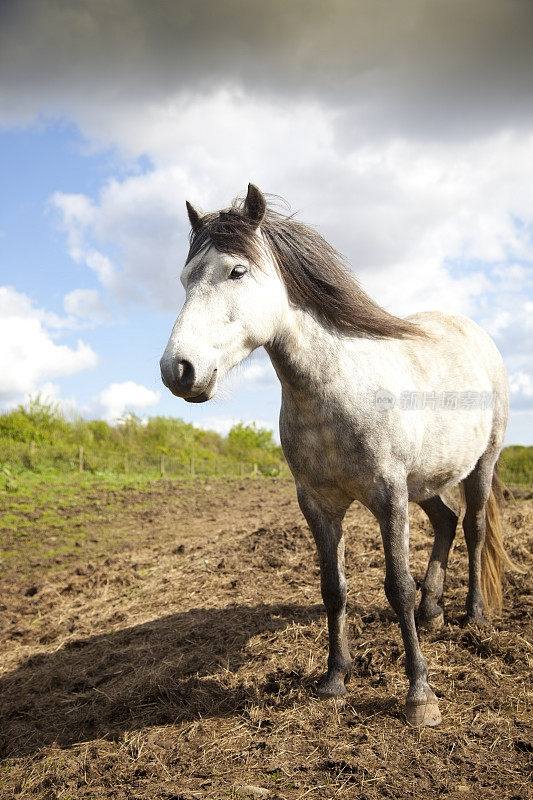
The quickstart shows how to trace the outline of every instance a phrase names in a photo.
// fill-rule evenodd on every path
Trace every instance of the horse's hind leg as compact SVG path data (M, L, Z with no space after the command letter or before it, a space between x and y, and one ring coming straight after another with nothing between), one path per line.
M484 615L485 605L481 586L482 554L486 532L486 506L491 490L494 469L498 454L488 450L479 459L473 471L463 480L463 485L466 503L466 508L463 524L469 559L469 587L466 602L466 617L465 622L470 623L486 624L487 620Z
M348 646L345 623L347 590L344 572L344 541L342 527L342 519L344 515L344 509L334 510L326 507L309 492L298 486L297 491L300 507L313 534L317 547L320 565L322 598L327 612L329 643L328 671L318 687L318 694L322 697L334 697L346 694L346 690L344 680L351 667L351 659Z
M422 595L418 611L418 621L420 625L434 628L440 626L443 621L443 609L439 604L443 596L446 571L449 553L454 539L458 520L458 515L437 496L430 499L422 501L419 504L428 516L434 531L434 542L422 588Z

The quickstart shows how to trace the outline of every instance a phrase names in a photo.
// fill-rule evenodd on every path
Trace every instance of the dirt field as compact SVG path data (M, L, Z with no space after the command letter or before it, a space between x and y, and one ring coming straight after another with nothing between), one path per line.
M465 544L461 533L451 557L444 629L422 635L422 647L430 663L430 679L440 699L443 722L437 730L407 728L401 712L407 687L400 634L383 592L383 557L377 525L364 509L354 505L346 519L350 633L354 667L346 700L319 701L314 691L327 657L327 639L314 546L298 509L292 482L267 479L243 481L185 484L161 481L148 485L69 484L31 497L23 491L0 495L4 513L0 537L0 752L0 798L190 800L234 797L309 798L525 798L530 796L531 730L532 584L526 575L510 575L506 585L504 614L487 630L460 627L466 588ZM508 551L516 562L530 565L533 534L533 499L523 497L507 504L505 515ZM412 508L412 566L416 580L422 579L431 541L428 522L419 508Z

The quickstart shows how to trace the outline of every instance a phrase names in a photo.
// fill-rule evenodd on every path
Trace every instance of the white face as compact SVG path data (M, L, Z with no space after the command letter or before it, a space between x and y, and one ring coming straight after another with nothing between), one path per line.
M213 246L199 254L186 265L180 278L186 291L186 299L160 362L163 383L176 395L192 402L203 402L213 397L220 379L258 347L269 343L276 334L288 307L286 290L271 259L266 252L261 266L252 265L245 258L219 253Z

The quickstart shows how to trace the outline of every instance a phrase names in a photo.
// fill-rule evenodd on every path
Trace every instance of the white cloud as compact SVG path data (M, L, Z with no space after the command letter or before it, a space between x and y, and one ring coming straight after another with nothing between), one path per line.
M237 391L262 391L279 386L279 380L269 359L264 351L260 350L253 353L252 356L233 369L225 379L221 388L222 392L222 396L226 393L230 395Z
M157 405L160 398L160 392L153 391L144 386L133 381L126 381L119 383L112 383L100 393L93 403L94 410L110 423L114 423L128 412L138 412Z
M182 0L178 3L141 3L131 0L79 4L76 0L20 0L0 5L0 70L3 80L0 95L0 112L5 120L26 121L44 108L52 115L75 115L92 134L105 141L112 125L125 129L135 108L140 119L149 118L152 106L169 106L168 117L172 116L172 99L177 91L184 97L201 94L214 85L236 86L263 99L276 95L292 98L297 94L317 101L339 116L339 126L350 139L408 135L458 138L504 126L510 118L523 125L531 122L531 3L505 0L406 0L396 3L369 3L365 0L331 0L326 9L322 0L275 0L265 3Z
M249 426L256 426L260 428L271 430L277 433L277 427L272 421L266 420L248 419L244 420L237 417L215 417L208 417L193 423L194 427L216 432L224 436L228 434L232 427L240 423Z
M68 314L91 323L97 324L103 322L109 317L109 313L102 302L98 291L90 289L75 289L66 294L63 301L65 310Z
M149 142L155 167L149 172L109 182L95 199L82 201L78 195L55 195L71 248L96 272L103 287L122 305L134 301L177 313L184 297L178 278L188 247L188 224L184 208L186 196L205 211L224 207L251 178L265 190L286 196L301 219L314 225L344 254L367 291L391 312L402 315L433 308L464 313L477 319L496 339L511 372L533 373L531 317L522 295L531 293L533 202L533 135L508 131L472 141L431 142L400 140L339 143L333 118L325 107L307 102L262 101L226 89L183 101L176 97L164 108L153 103L149 115L141 120L143 143ZM270 389L276 382L271 369L264 361L236 372L222 389L222 396L231 396L234 387ZM116 140L129 151L140 147L138 126L114 127ZM202 119L217 120L215 125L201 125ZM106 254L111 242L113 258Z
M533 380L531 376L522 372L518 372L510 377L510 389L512 393L520 393L527 397L533 398Z
M53 341L53 329L61 327L59 318L35 307L28 296L4 285L0 290L0 401L11 401L38 390L41 385L53 378L70 375L95 366L98 358L91 347L79 340L75 348Z
M69 252L72 258L78 263L82 258L83 252L83 239L85 229L92 223L94 216L94 209L89 199L85 195L72 193L67 195L60 192L55 192L51 199L52 203L61 210L64 229L68 234L68 242Z
M533 396L528 390L528 386L533 383L533 301L527 298L533 296L533 272L529 266L520 266L511 264L495 267L489 291L483 299L480 315L480 322L494 339L503 357L510 377L511 395L511 408L513 412L527 408L533 409Z
M364 143L341 149L335 136L334 123L326 108L306 104L262 103L227 91L189 101L183 109L178 99L162 120L155 114L152 127L158 136L151 153L158 165L150 173L113 181L103 188L97 201L82 203L78 195L56 195L54 201L62 214L71 249L82 257L120 302L149 299L158 308L170 311L178 308L183 297L177 280L188 248L188 227L183 201L187 198L206 210L223 207L252 179L265 190L286 196L303 220L318 227L346 257L365 286L392 311L401 314L434 307L473 314L477 298L487 287L486 265L513 260L516 275L533 256L529 225L533 224L533 137L525 134L501 134L471 143L434 144L415 141ZM478 268L470 275L452 265L479 262ZM112 243L117 268L105 251L108 242ZM199 125L202 119L217 120L217 125ZM139 128L130 124L126 129L135 136ZM213 157L222 150L225 158ZM163 142L166 123L168 136Z
M116 147L120 158L149 157L150 171L108 182L95 197L57 192L53 197L73 260L95 274L106 300L176 312L183 298L178 278L187 249L186 197L207 210L223 207L252 180L266 190L285 196L302 219L318 227L346 256L367 290L393 313L405 314L431 307L468 313L492 331L513 375L533 375L531 312L523 298L533 257L533 180L531 3L490 0L389 3L333 0L325 17L321 0L296 0L296 6L274 0L271 4L221 3L188 0L159 9L133 0L81 5L70 0L45 0L38 4L20 0L0 24L0 115L7 121L29 121L39 114L72 119L88 139L88 148ZM66 296L67 319L42 312L37 322L47 331L80 326L84 308L97 322L103 301L75 291ZM234 378L246 388L270 386L269 367L252 366Z
M509 376L509 379L512 407L523 411L533 409L533 378L531 374L523 372L517 372Z

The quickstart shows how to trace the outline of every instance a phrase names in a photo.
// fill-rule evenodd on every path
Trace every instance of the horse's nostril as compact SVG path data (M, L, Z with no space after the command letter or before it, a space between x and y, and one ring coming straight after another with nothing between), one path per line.
M195 374L193 365L189 362L185 360L178 361L177 372L177 379L180 385L185 388L193 386L195 378Z

